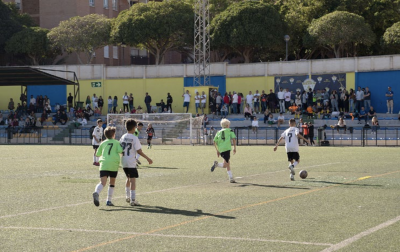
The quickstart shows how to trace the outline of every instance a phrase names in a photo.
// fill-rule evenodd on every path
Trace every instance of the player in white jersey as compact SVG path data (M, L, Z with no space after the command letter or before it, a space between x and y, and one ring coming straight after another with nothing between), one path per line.
M136 121L132 119L128 119L125 124L125 126L128 132L121 137L120 143L124 151L123 151L121 159L122 166L127 178L126 183L126 200L131 206L135 206L140 205L136 199L136 194L135 196L136 188L136 180L139 176L136 166L137 161L136 158L136 154L138 153L142 156L152 165L152 160L143 153L142 151L140 142L137 136L134 135L136 130L137 125Z
M100 166L99 161L99 157L96 156L96 153L98 148L102 141L103 135L102 120L100 119L97 120L97 125L94 129L92 134L93 138L92 140L92 144L94 151L93 161L93 165Z
M290 178L293 182L295 173L294 168L299 164L300 160L298 138L302 139L308 143L310 145L310 141L306 139L301 135L299 134L299 130L296 126L296 122L295 119L290 119L289 122L290 128L289 128L282 133L274 149L274 151L276 151L278 147L281 140L285 138L285 148L286 150L289 163L289 168L291 173Z

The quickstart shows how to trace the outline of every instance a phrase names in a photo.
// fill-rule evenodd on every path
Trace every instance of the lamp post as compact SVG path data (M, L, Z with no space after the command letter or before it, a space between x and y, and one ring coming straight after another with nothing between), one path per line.
M124 65L124 50L126 46L127 45L123 43L121 44L122 50L122 65Z
M286 43L286 56L285 61L288 61L288 43L290 39L290 36L289 35L285 35L284 38L284 39Z

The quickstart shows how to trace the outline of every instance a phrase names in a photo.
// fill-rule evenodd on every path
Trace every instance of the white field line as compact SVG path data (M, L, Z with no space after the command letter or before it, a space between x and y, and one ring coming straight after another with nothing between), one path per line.
M225 237L215 236L217 237L209 236L200 236L178 235L154 234L143 233L133 232L126 232L107 230L97 230L79 229L57 228L51 228L29 227L18 227L12 226L6 227L0 226L0 229L6 229L27 230L31 230L54 231L67 231L93 233L121 234L133 235L148 236L164 237L173 238L180 238L203 239L209 239L232 240L246 241L267 242L287 243L294 244L311 245L320 246L331 246L334 244L324 243L303 242L295 241L291 241L268 239L249 238L235 237Z
M329 252L336 251L349 245L364 237L389 226L396 223L396 222L400 221L400 216L397 216L397 217L378 225L360 233L354 236L340 242L331 246L330 247L323 250L320 252Z
M25 215L33 214L37 213L42 212L72 207L93 203L92 201L85 201L87 202L83 202L74 204L69 204L61 206L48 208L41 209L32 211L0 216L0 219L10 218ZM210 184L216 182L209 182L207 183L202 183L191 185L176 187L169 188L152 191L137 193L137 195L143 195L157 193L165 192L175 190L186 188ZM263 173L250 175L241 177L241 178L245 178L263 175L268 174L281 172L286 171L288 170L286 169L282 170L281 170ZM337 164L341 162L334 162L336 163L331 163L316 165L306 167L302 167L302 169L309 168L324 166L328 165ZM126 196L121 196L119 197L113 197L116 199L124 198Z

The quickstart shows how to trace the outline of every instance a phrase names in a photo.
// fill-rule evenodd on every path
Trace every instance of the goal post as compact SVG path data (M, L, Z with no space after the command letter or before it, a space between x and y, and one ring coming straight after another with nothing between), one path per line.
M127 113L125 114L107 114L107 126L116 126L116 139L118 139L127 132L125 128L125 122L129 119L135 119L138 123L140 122L144 124L143 128L140 133L139 139L147 139L146 130L148 124L151 124L155 131L155 135L152 141L153 144L189 144L193 145L202 143L200 139L203 125L203 116L194 117L189 113L157 113L131 114Z

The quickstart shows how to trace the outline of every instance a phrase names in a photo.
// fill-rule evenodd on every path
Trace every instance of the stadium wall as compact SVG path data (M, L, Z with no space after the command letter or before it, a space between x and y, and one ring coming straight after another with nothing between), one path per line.
M369 87L371 94L371 104L375 109L378 113L383 113L387 112L386 98L385 94L389 85L394 93L394 113L398 113L400 109L400 104L399 100L400 88L399 84L400 76L400 71L382 71L380 72L370 72L356 73L356 88L360 87L362 88Z

